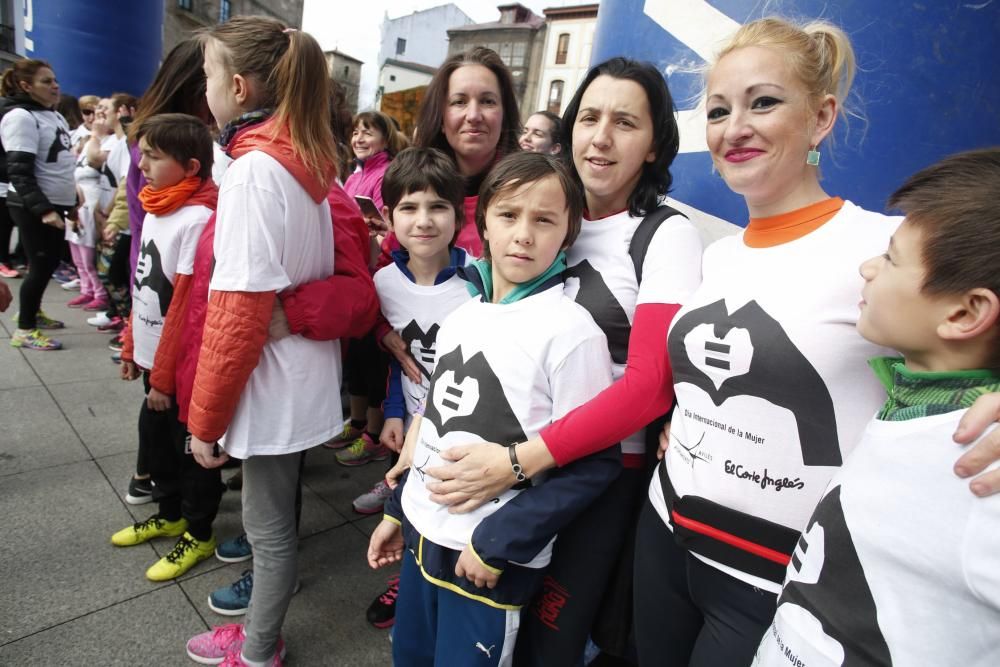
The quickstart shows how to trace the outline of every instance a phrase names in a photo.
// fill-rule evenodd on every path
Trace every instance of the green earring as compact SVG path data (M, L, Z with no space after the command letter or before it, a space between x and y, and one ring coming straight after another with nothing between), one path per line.
M810 166L818 166L819 164L821 155L819 151L812 147L807 154L806 164Z

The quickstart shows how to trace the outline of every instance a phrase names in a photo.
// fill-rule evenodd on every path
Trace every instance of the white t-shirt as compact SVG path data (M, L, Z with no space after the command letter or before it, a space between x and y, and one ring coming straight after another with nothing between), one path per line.
M78 127L71 131L70 138L71 144L71 148L77 147L81 141L85 142L93 132L81 123Z
M1000 496L978 498L969 491L968 483L951 472L960 451L951 439L964 410L898 422L871 420L860 443L831 482L800 540L779 599L776 616L760 645L753 665L827 667L852 665L914 667L938 665L994 667L1000 663Z
M212 213L212 209L198 205L181 207L169 215L159 216L147 212L143 223L140 248L132 284L132 326L135 362L144 369L152 369L165 318L172 299L175 275L192 275L196 248L203 229Z
M632 238L643 218L631 216L626 211L596 220L583 219L580 235L567 251L566 293L588 311L607 338L613 366L613 376L616 381L624 375L627 357L629 336L636 306L646 303L681 304L686 302L700 283L702 246L698 231L688 219L678 215L663 221L650 241L643 263L642 285L638 284L629 246ZM621 442L623 454L642 454L645 450L643 433L639 431Z
M382 312L388 322L407 344L410 352L421 370L423 380L418 384L413 383L404 372L401 377L408 424L410 415L414 414L425 398L436 363L436 340L438 331L446 316L471 298L466 281L455 274L441 284L430 286L417 285L402 272L395 262L381 269L373 276Z
M66 241L89 248L95 248L97 243L96 224L93 209L87 206L81 206L77 212L77 220L74 226L71 221L67 220L64 237Z
M213 155L212 178L217 185L221 186L225 173L232 160L225 152L218 143L213 142Z
M84 153L77 158L74 177L83 194L84 199L81 205L94 209L98 207L102 210L107 210L115 194L118 181L113 175L111 170L106 163L99 171L90 165Z
M421 424L410 473L401 497L405 516L422 536L438 545L458 551L464 549L480 522L522 492L516 488L503 492L499 498L465 514L451 514L447 506L430 501L423 469L443 464L439 451L455 445L479 442L515 443L536 436L543 427L590 399L610 384L611 378L606 339L584 310L564 295L561 284L511 304L501 305L482 302L479 298L468 300L445 319L437 336L438 359ZM547 565L551 556L551 543L525 566L538 568Z
M131 160L130 152L128 147L127 140L125 136L119 138L114 135L110 135L102 141L101 150L109 150L106 161L106 165L118 183L126 179Z
M883 388L866 367L867 359L892 353L865 341L855 330L862 284L858 265L883 251L901 219L868 212L846 201L840 211L820 228L796 240L768 248L748 248L742 234L717 241L703 255L703 283L671 322L668 344L678 406L672 419L669 448L663 462L678 498L690 494L800 533L832 476L856 442L867 420L885 397ZM780 568L775 582L735 569L694 552L695 556L752 585L773 592L780 590ZM671 524L658 474L653 476L649 498L665 523Z
M76 157L71 151L69 129L62 115L54 111L30 111L19 108L7 112L0 123L0 137L6 152L22 152L35 154L35 175L39 188L51 204L62 206L74 206L76 202L76 190L73 175ZM16 192L16 188L11 184L8 190Z
M220 189L214 241L215 266L210 290L253 292L277 291L329 277L334 271L334 244L330 208L325 199L316 204L293 176L271 157L255 150L230 163ZM240 401L225 436L220 441L229 455L242 459L250 456L292 453L315 446L342 432L343 418L340 397L341 370L339 341L317 341L294 335L266 343L259 362L242 391Z

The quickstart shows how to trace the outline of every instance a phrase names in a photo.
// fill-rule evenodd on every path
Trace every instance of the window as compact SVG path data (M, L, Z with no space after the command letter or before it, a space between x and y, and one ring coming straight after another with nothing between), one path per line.
M396 43L395 55L399 56L405 54L406 46L406 39L402 38L397 38Z
M193 0L177 0L177 5L180 9L190 11L192 10Z
M526 43L520 42L513 45L513 53L510 64L510 67L516 68L525 66Z
M516 9L510 8L512 9L506 9L501 12L501 24L512 24L516 22Z
M511 66L512 44L508 42L509 43L501 43L499 46L499 50L498 52L502 61L509 67Z
M394 75L390 75L389 78L390 82L395 82L396 80L396 76Z
M343 69L343 76L346 80L349 76L349 66L345 65Z
M220 4L219 19L219 23L224 23L229 20L231 13L231 0L221 0Z
M562 80L553 80L550 85L550 90L548 100L547 110L552 113L556 114L560 114L564 83Z
M569 47L569 43L570 35L567 33L561 33L558 38L557 48L555 60L555 64L566 64Z

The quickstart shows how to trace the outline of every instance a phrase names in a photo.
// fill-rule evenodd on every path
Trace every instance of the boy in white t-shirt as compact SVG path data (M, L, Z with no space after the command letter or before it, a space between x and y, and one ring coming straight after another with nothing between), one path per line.
M468 263L466 251L453 245L463 223L464 195L462 181L451 159L434 148L409 148L398 154L385 173L381 188L384 206L382 212L402 247L392 253L393 262L379 270L374 277L382 314L395 332L403 339L420 371L419 382L405 374L395 357L390 358L390 368L380 443L396 453L402 448L404 434L425 398L435 366L437 333L445 317L471 297L456 269ZM388 592L377 596L366 611L366 618L374 627L385 628L393 624L398 575L389 579ZM379 480L371 490L354 500L353 509L362 514L380 513L391 491L384 480ZM399 454L393 454L391 462L394 466Z
M462 224L464 194L453 162L439 150L428 148L410 148L398 154L385 174L382 186L384 206L382 212L403 248L392 253L394 263L379 270L374 277L382 312L388 322L407 344L421 372L420 382L414 382L404 374L398 361L394 357L390 362L390 374L381 442L397 452L402 448L404 434L427 392L436 361L435 346L437 332L446 315L470 298L465 282L455 271L468 263L465 251L453 245Z
M857 329L868 341L900 351L902 358L875 358L869 363L888 391L888 400L868 426L861 441L831 483L804 530L788 568L775 617L756 653L754 665L824 667L846 665L1000 665L1000 575L995 562L1000 549L1000 497L976 498L951 470L957 454L952 435L965 411L980 395L1000 390L1000 213L995 198L1000 185L1000 148L956 154L914 175L888 201L907 215L883 255L867 260L860 268L864 280Z
M436 340L436 364L421 414L413 417L401 458L410 465L409 475L386 504L384 519L372 535L367 559L374 568L403 559L393 638L393 659L395 665L454 664L510 665L519 624L520 610L540 587L557 533L603 491L620 473L619 448L612 448L553 471L545 480L524 478L515 447L564 414L595 396L612 382L606 338L586 311L563 293L564 251L579 233L582 198L578 185L555 158L537 153L518 153L505 158L490 172L480 189L476 220L487 258L459 270L474 297L455 309L443 322ZM463 515L430 500L428 469L441 464L440 452L455 443L507 442L515 486L484 506Z
M121 378L132 381L142 375L146 393L139 415L140 437L149 442L149 465L154 487L153 495L159 506L155 515L115 533L111 542L117 546L133 546L161 536L180 537L174 548L145 572L153 582L174 579L213 554L216 544L212 529L222 490L220 470L203 468L193 459L185 426L178 419L178 407L174 399L151 386L150 375L156 372L173 374L177 341L160 336L176 329L168 324L172 319L183 318L170 304L185 302L183 298L174 299L190 288L195 252L202 231L217 206L218 191L211 177L213 158L212 138L206 124L197 118L182 114L162 114L146 120L135 135L142 155L139 166L148 182L138 196L146 212L142 231L140 252L132 282L132 313L123 335Z

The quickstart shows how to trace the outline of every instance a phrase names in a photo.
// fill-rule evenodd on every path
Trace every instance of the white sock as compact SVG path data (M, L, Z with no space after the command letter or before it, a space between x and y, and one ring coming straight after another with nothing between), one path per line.
M244 663L249 667L268 667L273 660L273 658L260 662L249 660L241 651L241 658Z

